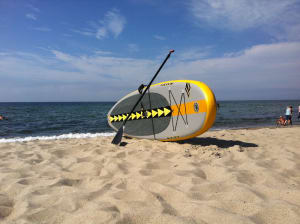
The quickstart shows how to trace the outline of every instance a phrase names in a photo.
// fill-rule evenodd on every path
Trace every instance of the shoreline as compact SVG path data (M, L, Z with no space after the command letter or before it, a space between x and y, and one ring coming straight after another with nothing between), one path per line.
M105 137L115 136L116 132L102 132L100 133L69 133L57 135L43 136L36 136L16 137L4 138L0 138L0 144L2 143L15 142L24 142L42 140L40 141L48 140L69 139L79 139ZM215 128L217 129L212 128L205 132L205 133L210 132L228 130L257 130L267 128L271 129L278 128L287 128L300 127L300 122L297 121L296 123L291 126L285 126L267 125L262 126L244 127L223 128ZM197 136L196 137L201 137L204 134ZM143 139L141 138L135 138L138 139Z

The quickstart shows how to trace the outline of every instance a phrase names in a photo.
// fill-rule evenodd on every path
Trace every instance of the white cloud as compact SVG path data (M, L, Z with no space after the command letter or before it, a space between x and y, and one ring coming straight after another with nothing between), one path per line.
M99 28L98 28L96 32L96 38L98 39L102 39L106 37L107 37L108 33L107 28L103 27Z
M39 101L64 100L115 100L127 93L129 89L137 88L136 84L141 83L145 80L150 80L155 66L152 61L143 59L123 58L99 55L89 55L73 56L57 50L52 50L53 57L30 54L22 52L0 52L0 79L1 77L0 90L0 101L29 101L33 100L37 101L40 95ZM17 89L17 91L9 91L10 88ZM1 93L10 93L1 95Z
M300 42L295 42L291 43L284 43L260 45L255 46L237 54L228 54L234 56L225 56L220 58L204 59L184 62L184 61L173 63L172 67L168 69L169 77L191 79L200 80L210 85L216 92L217 98L226 99L264 99L262 98L277 99L289 98L291 99L300 97L299 87L300 79L299 73L300 69L300 65L299 61L300 55Z
M40 12L40 9L36 7L32 6L34 5L28 4L27 7L34 11L38 13Z
M126 23L126 21L124 17L118 12L120 11L115 9L108 12L107 13L103 22L104 26L102 27L105 28L114 35L115 38L118 37L123 30Z
M112 35L115 39L116 38L122 33L126 24L126 20L125 17L120 14L119 10L115 9L108 11L105 15L103 19L97 22L90 22L90 28L87 28L83 30L78 30L74 29L71 31L87 36L93 36L98 39L102 39L107 38Z
M299 12L300 8L300 1L298 0L255 0L189 0L189 9L196 20L199 24L207 23L213 26L238 31L250 28L264 27L269 32L275 35L275 30L286 31L297 34L299 40L300 28L299 30L300 16ZM288 39L288 36L283 37Z
M165 40L167 39L163 36L159 35L153 35L154 38L158 40Z
M73 56L59 51L53 50L52 52L57 60L63 63L64 66L74 69L80 72L84 76L92 78L90 81L92 82L94 78L101 80L103 79L109 81L114 80L118 80L128 84L136 81L137 78L139 79L147 75L147 69L149 69L153 62L149 60L138 59L128 58L121 58L112 56L98 55L99 54L88 56L84 55L80 56ZM134 76L139 73L139 77Z
M60 60L65 62L69 62L73 60L73 57L69 55L62 52L55 50L50 51L55 55L56 58Z
M37 20L37 17L33 14L29 13L25 15L26 17L26 18L34 20Z
M116 100L138 87L140 83L147 84L161 64L162 60L151 60L116 57L101 51L97 54L75 56L56 50L51 50L52 57L23 52L0 52L0 101L38 100L39 96L44 95L40 100ZM200 56L196 59L192 57L184 57L180 55L194 55L190 51L174 53L160 73L155 82L178 79L189 79L202 81L210 86L215 93L218 100L223 99L269 99L300 98L300 78L299 74L300 68L300 42L285 43L260 45L254 46L241 52L229 54L223 57L206 59ZM12 93L10 89L18 89Z
M71 31L77 33L87 36L94 36L95 35L93 31L89 30L83 30L71 29Z
M129 51L132 52L138 52L139 50L139 46L136 44L128 44Z
M109 51L97 50L96 49L95 54L102 55L109 55L113 54L113 53Z
M201 48L197 47L193 47L193 48L182 50L184 51L178 52L176 53L179 53L174 55L175 59L181 62L184 61L194 61L200 59L207 58L210 53L210 49L213 47L207 47Z

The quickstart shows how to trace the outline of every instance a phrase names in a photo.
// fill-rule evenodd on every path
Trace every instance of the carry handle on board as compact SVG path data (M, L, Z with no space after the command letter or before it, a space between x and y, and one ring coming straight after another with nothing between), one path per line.
M142 99L145 94L150 87L152 83L164 65L169 58L170 56L174 51L175 50L170 50L168 55L167 55L165 59L159 68L154 76L150 82L147 86L145 90L140 97L134 106L129 114L123 122L121 127L119 129L117 133L112 141L112 144L116 144L116 145L120 143L122 139L123 134L123 130L127 121L130 116L134 111L137 106Z

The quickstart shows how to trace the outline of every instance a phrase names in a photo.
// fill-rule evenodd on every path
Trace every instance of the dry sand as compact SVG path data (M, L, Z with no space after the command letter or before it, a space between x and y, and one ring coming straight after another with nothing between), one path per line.
M20 143L0 143L0 223L7 224L41 224L62 223L66 224L135 223L229 223L233 224L268 223L277 223L300 224L300 127L290 128L210 131L197 138L181 143L166 143L147 140L125 139L122 147L111 145L112 137L84 139L74 139L24 142Z

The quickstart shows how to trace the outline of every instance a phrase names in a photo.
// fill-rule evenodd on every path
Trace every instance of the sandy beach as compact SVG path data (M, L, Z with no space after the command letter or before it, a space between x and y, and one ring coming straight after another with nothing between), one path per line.
M130 223L219 223L250 224L277 223L300 224L300 127L291 127L210 131L194 139L179 143L132 139L123 139L122 147L110 144L112 137L104 137L84 139L74 139L4 143L0 143L0 224L43 224L116 223L121 224Z

